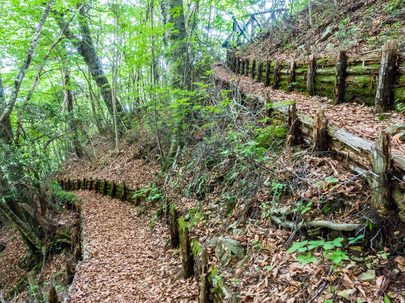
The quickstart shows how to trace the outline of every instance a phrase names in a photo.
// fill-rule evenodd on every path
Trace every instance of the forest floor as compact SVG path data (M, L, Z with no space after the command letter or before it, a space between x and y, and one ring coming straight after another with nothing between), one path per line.
M137 208L134 206L116 199L85 191L79 191L75 194L82 200L85 229L86 249L84 253L84 261L80 264L70 291L69 302L197 302L198 292L197 284L194 279L183 280L181 272L181 261L176 251L164 247L165 242L168 238L168 229L160 222L156 222L152 229L148 228L151 218L142 207Z

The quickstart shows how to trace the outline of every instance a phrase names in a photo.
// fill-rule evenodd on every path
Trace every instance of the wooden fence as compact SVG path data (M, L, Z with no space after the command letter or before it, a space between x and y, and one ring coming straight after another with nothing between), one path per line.
M336 57L318 58L314 55L309 56L307 60L284 62L274 60L264 60L238 57L230 50L227 54L227 62L230 69L236 73L246 75L263 82L267 86L288 91L306 92L310 95L315 95L325 96L333 100L335 104L341 103L346 101L351 102L363 103L374 106L376 113L381 113L393 107L394 101L405 104L405 55L398 52L398 42L390 40L386 43L381 54L377 51L355 56L348 56L345 51L341 51Z

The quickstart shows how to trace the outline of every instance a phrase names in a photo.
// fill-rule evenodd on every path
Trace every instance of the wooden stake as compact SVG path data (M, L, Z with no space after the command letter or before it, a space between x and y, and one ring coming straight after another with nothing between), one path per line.
M287 91L289 91L289 92L294 90L294 85L296 73L295 75L296 64L295 61L292 61L290 64L289 76L288 80L288 84Z
M270 92L267 91L265 95L265 102L264 106L265 114L265 118L269 118L271 115L271 107L268 105L272 105L271 104Z
M179 245L180 241L179 237L178 222L178 212L175 206L174 205L170 205L170 227L171 243L171 247L173 248L177 248Z
M263 69L263 63L261 60L258 65L258 71L257 80L260 82L262 82L262 78L264 77L262 77Z
M346 51L341 51L338 57L338 59L336 65L336 77L334 93L335 96L333 105L334 104L339 104L344 102L345 98L346 79L347 59Z
M249 67L250 63L249 59L245 59L245 76L248 77L249 73Z
M307 78L307 93L308 91L309 95L313 95L315 94L314 87L315 78L316 70L316 59L314 55L311 55L309 61L308 65Z
M81 185L81 189L84 190L86 189L87 182L86 178L84 178Z
M180 245L182 257L183 271L183 277L186 279L190 278L194 273L194 261L190 243L189 230L187 226L184 226L180 229L182 229L182 233L181 238Z
M272 88L274 89L278 89L279 86L280 76L281 63L280 62L276 62L274 69L273 82Z
M105 196L108 194L107 185L108 185L107 180L104 180L103 193L104 197Z
M379 72L379 76L376 94L375 103L375 113L381 113L389 109L392 103L394 92L393 88L394 86L396 68L397 58L397 50L398 46L397 42L393 40L389 40L384 46L382 53L382 58Z
M294 102L293 104L289 105L288 114L288 118L289 134L287 138L287 143L290 147L294 146L299 143L298 142L298 136L299 122L297 114L296 103Z
M255 79L256 65L256 60L253 60L252 62L251 77L253 79Z
M242 75L244 74L245 66L245 61L242 57L240 60L241 60L240 63L240 74Z
M73 259L69 258L66 262L65 264L66 278L68 284L71 284L73 281L74 276L75 272L75 269Z
M271 61L269 60L267 60L266 65L265 83L265 87L271 86L270 85L270 77Z
M121 196L121 201L124 201L122 202L126 201L126 195L127 195L126 191L126 187L125 183L126 182L122 183Z
M238 57L236 57L236 73L239 74L240 74L240 69L241 65L240 58Z
M48 302L51 303L59 303L58 295L56 290L55 286L53 286L49 289L48 294Z
M116 193L117 189L116 184L113 180L111 183L112 183L111 188L111 198L115 198L116 197Z
M199 303L208 303L209 301L210 288L208 278L208 272L209 268L208 259L208 253L206 248L203 248L201 252L201 269L200 284Z
M373 173L369 178L369 184L371 188L371 203L373 208L382 214L388 214L387 208L389 201L390 194L389 185L389 180L388 175L391 168L391 135L383 131L380 131L377 136L373 153Z
M314 151L327 151L328 149L328 140L327 129L328 121L325 116L325 113L324 108L319 108L316 115L315 116L314 120L313 139L313 147Z

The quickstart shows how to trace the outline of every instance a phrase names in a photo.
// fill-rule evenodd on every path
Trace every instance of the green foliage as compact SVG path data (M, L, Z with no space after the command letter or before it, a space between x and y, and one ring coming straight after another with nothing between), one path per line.
M61 186L56 182L52 182L50 187L52 200L53 200L56 205L60 206L69 204L73 204L80 203L82 199L78 199L75 194L64 191L63 191Z
M296 206L296 208L292 209L293 212L298 211L303 215L304 214L311 209L313 202L311 201L305 204L300 202L299 202L295 204Z
M315 241L316 240L310 241L306 240L301 242L295 242L287 252L290 253L297 251L300 253L309 252L305 255L298 255L297 260L303 265L310 263L316 263L318 260L308 251L314 250L321 249L325 251L325 257L331 260L336 266L341 266L343 260L349 260L347 253L340 250L341 249L334 250L337 248L341 248L342 246L341 242L345 239L342 238L337 238L332 241L319 240Z

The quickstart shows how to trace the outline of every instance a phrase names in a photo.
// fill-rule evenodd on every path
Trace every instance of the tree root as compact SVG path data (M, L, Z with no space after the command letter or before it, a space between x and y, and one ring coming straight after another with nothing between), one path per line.
M329 221L321 220L317 221L303 222L296 224L294 222L286 220L284 221L280 218L273 215L270 216L270 217L272 221L283 227L291 229L299 229L303 227L308 227L306 228L315 227L320 227L327 228L338 231L353 231L357 229L361 228L365 225L361 224L349 223L336 223Z

